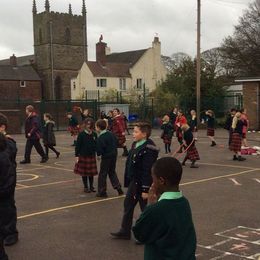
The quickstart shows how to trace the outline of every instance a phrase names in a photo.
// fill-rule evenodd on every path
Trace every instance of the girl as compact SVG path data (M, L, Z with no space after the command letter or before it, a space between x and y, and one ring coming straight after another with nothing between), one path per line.
M161 128L163 131L161 137L162 138L165 145L165 152L166 154L171 153L171 145L174 129L173 131L173 126L170 122L170 117L167 115L165 115L162 120L163 122Z
M196 148L195 144L195 140L194 140L192 131L188 124L183 124L181 128L183 132L183 138L185 142L185 147L187 147L188 148L186 152L187 152L185 157L182 163L183 166L185 166L185 163L188 159L192 161L190 168L198 168L198 166L194 163L198 160L200 160L199 154Z
M175 122L176 130L176 136L180 146L180 148L178 152L178 153L182 153L183 140L182 136L182 132L181 127L183 124L187 124L187 120L185 116L183 114L182 110L179 110L177 113L177 117Z
M71 112L68 112L67 115L68 120L69 118L68 129L69 133L70 131L72 138L73 136L73 142L72 146L75 146L76 144L77 137L79 132L79 126L77 118L74 116L73 116Z
M216 144L214 137L215 133L215 123L214 112L212 110L208 110L204 113L206 114L207 130L207 135L212 142L211 145L212 147L217 145Z
M49 148L56 154L56 158L59 158L60 154L54 147L55 145L56 147L56 140L53 129L55 125L55 123L51 115L47 113L45 113L44 116L45 126L44 124L43 131L43 143L45 147L45 152L47 159L48 157Z
M233 160L243 161L246 160L245 158L241 157L241 153L242 137L243 128L244 124L242 119L241 118L241 113L239 112L237 112L234 117L233 119L231 129L232 127L231 143L229 149L234 152Z
M194 137L194 140L198 141L197 140L197 136L198 132L197 125L197 117L196 112L195 110L191 110L190 113L191 116L190 127Z
M246 109L242 108L240 112L241 112L241 119L243 122L242 137L242 145L247 148L248 148L248 143L246 137L247 132L249 127L249 122L248 117L246 111Z
M94 120L90 118L86 118L83 124L83 131L79 133L76 144L75 150L76 162L74 170L74 173L82 176L82 180L84 185L84 192L88 193L91 192L95 192L95 189L93 185L94 177L97 173L96 156L96 146L97 134L93 131L94 127Z

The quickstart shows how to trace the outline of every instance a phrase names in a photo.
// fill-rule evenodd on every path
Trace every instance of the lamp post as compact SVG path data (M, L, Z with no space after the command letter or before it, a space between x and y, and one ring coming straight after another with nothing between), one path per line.
M200 102L201 95L200 91L201 85L201 56L200 52L201 46L200 37L201 39L201 0L197 0L197 53L196 72L196 103L197 119L197 123L199 126L200 120L200 106L201 100Z

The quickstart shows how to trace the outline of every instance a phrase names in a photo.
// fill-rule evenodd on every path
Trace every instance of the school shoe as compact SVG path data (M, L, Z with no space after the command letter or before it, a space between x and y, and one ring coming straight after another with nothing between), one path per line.
M124 150L123 154L122 155L123 157L127 157L129 154L127 150Z
M198 165L194 165L194 164L189 167L191 168L199 168L199 166Z
M57 152L56 154L56 158L59 158L60 154L60 152Z
M214 141L212 141L211 147L216 146L216 142Z
M135 244L138 245L142 245L145 244L139 241L139 240L135 239Z
M42 157L41 161L39 162L41 163L45 163L49 160L48 159L47 157Z
M238 157L238 161L245 161L246 159L246 158L239 156Z
M131 234L129 233L125 233L121 231L117 232L111 232L110 234L113 238L117 239L130 240L131 238Z
M90 190L92 192L96 192L96 191L94 187L91 187Z
M124 193L122 189L120 188L117 189L118 193L119 197L120 196L124 195Z
M103 198L107 198L108 196L109 195L105 192L101 192L103 193L98 192L96 195L96 197Z
M87 193L91 193L91 190L90 189L86 187L85 189L84 187L84 192Z
M11 246L17 243L18 241L18 234L13 234L15 235L10 235L5 238L4 241L4 245L7 246Z
M21 163L19 164L30 164L32 162L28 160L23 160L19 162Z
M238 160L238 158L235 154L233 157L234 162L236 160Z

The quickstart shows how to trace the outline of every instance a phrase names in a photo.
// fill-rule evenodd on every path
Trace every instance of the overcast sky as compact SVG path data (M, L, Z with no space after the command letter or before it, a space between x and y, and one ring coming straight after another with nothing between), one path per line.
M169 55L178 52L184 52L194 56L196 52L196 16L197 0L86 0L87 10L89 57L90 61L95 59L95 44L98 40L101 33L104 39L113 52L141 49L150 47L154 36L157 32L162 45L162 55ZM8 58L14 53L18 56L33 54L32 8L32 0L0 0L0 59ZM252 0L201 0L202 4L202 51L210 48L219 46L225 36L232 34L234 26L238 21L239 16L243 15L243 11ZM81 14L82 0L50 0L51 10L59 12L67 12L69 3L73 4L72 5L73 14ZM44 4L45 0L36 0L38 13L44 11Z

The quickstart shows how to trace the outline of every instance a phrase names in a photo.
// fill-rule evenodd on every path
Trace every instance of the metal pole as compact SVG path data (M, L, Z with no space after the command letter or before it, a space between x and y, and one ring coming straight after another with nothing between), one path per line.
M197 122L199 126L200 120L200 98L201 78L201 56L200 52L201 48L201 9L201 0L197 0L197 61L196 66L197 64L196 73L196 104L197 118Z

